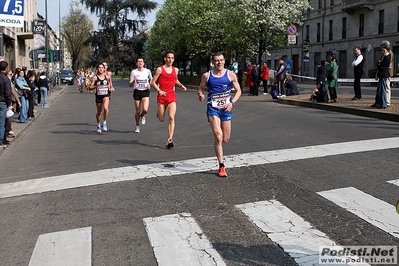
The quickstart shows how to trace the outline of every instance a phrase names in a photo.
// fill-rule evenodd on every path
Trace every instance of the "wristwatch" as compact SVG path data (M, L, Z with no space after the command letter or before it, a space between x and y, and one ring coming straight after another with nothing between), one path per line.
M235 106L235 102L233 101L231 101L232 105Z

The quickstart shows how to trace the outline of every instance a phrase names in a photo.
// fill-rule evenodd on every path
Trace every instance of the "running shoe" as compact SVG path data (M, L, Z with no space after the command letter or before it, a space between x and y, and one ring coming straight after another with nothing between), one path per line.
M136 133L140 133L140 127L138 126L137 125L134 132Z
M220 167L219 169L218 176L221 177L227 177L227 173L225 167Z
M102 131L101 132L101 127L99 126L97 126L97 133L101 133Z
M140 119L141 124L144 125L145 125L146 121L146 120L145 116L141 116Z
M103 131L106 132L107 132L107 124L103 124Z
M166 146L168 149L175 147L174 146L173 139L168 139Z

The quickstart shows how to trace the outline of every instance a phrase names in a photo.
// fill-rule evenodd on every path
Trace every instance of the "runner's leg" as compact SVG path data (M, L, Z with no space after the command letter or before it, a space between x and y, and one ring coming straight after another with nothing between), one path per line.
M173 102L168 105L168 115L169 119L168 128L168 139L173 139L174 132L175 128L175 122L176 106L176 102Z
M223 133L220 118L216 116L208 116L208 118L214 138L214 150L219 163L223 163L223 149L222 145L223 139Z
M104 112L103 113L103 121L107 121L108 116L109 112L109 97L105 97L104 96L103 101L102 103Z
M165 105L161 104L158 104L157 118L158 118L160 122L163 122L165 117L165 109L166 109Z

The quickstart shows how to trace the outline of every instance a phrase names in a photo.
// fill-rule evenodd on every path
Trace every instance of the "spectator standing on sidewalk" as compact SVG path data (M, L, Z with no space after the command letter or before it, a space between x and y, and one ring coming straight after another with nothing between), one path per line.
M326 69L327 73L327 78L326 85L328 89L330 96L330 102L336 102L337 96L336 88L338 87L338 65L336 61L336 57L335 54L329 54L328 56L328 60Z
M266 62L265 63L264 61L263 66L261 73L261 79L263 84L264 92L263 90L263 95L268 95L268 87L267 89L269 77L269 68Z
M136 64L137 68L132 71L130 77L130 81L129 86L134 88L133 92L133 96L135 107L135 123L136 121L135 133L140 133L140 128L139 123L141 122L142 125L145 125L146 121L145 116L147 113L149 108L149 104L150 88L151 88L150 83L152 79L152 74L150 70L144 67L144 60L141 56L136 59Z
M224 55L220 53L215 53L212 57L214 67L210 71L203 74L201 78L201 82L198 89L198 97L201 102L205 100L205 96L202 91L206 88L208 89L207 96L207 113L208 121L211 127L214 138L214 149L219 165L218 177L227 177L223 157L223 143L227 143L229 141L231 134L231 128L232 110L235 104L241 95L241 92L238 87L239 87L236 76L233 72L226 69L224 67L225 62ZM233 87L237 90L233 98L231 95L231 91Z
M7 75L10 80L11 86L12 104L12 108L14 111L17 109L17 105L19 108L21 105L18 94L14 87L13 83L11 81L13 74L14 73L10 70L8 70ZM12 129L12 122L13 118L11 117L10 117L6 119L6 137L9 138L13 138L17 135L16 134Z
M316 85L318 89L321 89L323 87L325 87L326 74L326 70L325 61L323 60L320 61L322 62L317 62L316 79Z
M284 58L280 58L279 61L279 66L275 75L275 79L277 79L278 85L278 91L279 89L278 97L286 97L286 95L284 83L286 76L285 77L286 67L284 62Z
M355 96L351 99L354 100L360 100L361 98L361 78L363 74L363 67L364 61L362 53L361 55L361 51L360 47L355 47L354 51L355 53L355 57L352 63L352 66L354 70L354 88Z
M241 94L243 91L243 79L244 71L242 63L239 63L238 66L237 79L241 90Z
M6 117L7 111L11 109L12 107L11 90L12 90L10 81L6 74L7 69L9 64L5 61L1 61L0 64L0 141L2 141L2 147L5 147L8 143L5 136L5 127Z
M41 100L40 103L41 106L47 108L49 107L47 103L48 92L49 90L48 80L45 72L42 72L40 75L38 85L40 89Z
M390 77L391 79L394 75L394 55L391 48L390 43L390 42L386 40L381 43L384 44L388 47L390 56L389 76L387 83L387 87L386 91L387 95L387 107L391 106L390 105L391 97L391 84Z
M387 106L387 82L389 82L389 76L390 56L389 49L387 45L382 43L381 48L382 57L379 61L377 65L377 74L378 78L377 89L374 104L370 107L379 109L384 108L384 110Z
M24 76L25 72L21 69L18 74L18 77L15 82L15 86L19 91L19 97L21 104L21 106L18 119L20 123L26 123L28 112L29 107L29 103L28 96L31 90Z
M246 86L249 86L250 90L249 96L253 96L254 94L254 83L252 79L252 75L253 69L254 68L251 62L248 62L248 70L244 73L246 76Z
M39 90L37 85L36 78L36 74L34 70L29 70L27 76L28 74L28 84L31 89L28 95L29 106L28 111L28 120L34 120L35 116L34 106L35 104L36 91L38 91Z

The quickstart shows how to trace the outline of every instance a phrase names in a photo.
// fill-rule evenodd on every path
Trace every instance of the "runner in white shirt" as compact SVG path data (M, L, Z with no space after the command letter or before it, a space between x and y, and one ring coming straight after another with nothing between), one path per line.
M148 112L149 104L150 84L152 77L151 71L144 67L144 59L140 56L136 61L137 69L134 69L131 73L129 86L134 87L133 96L136 111L135 116L136 127L134 133L140 133L140 128L139 123L140 121L143 126L146 122L145 116Z

